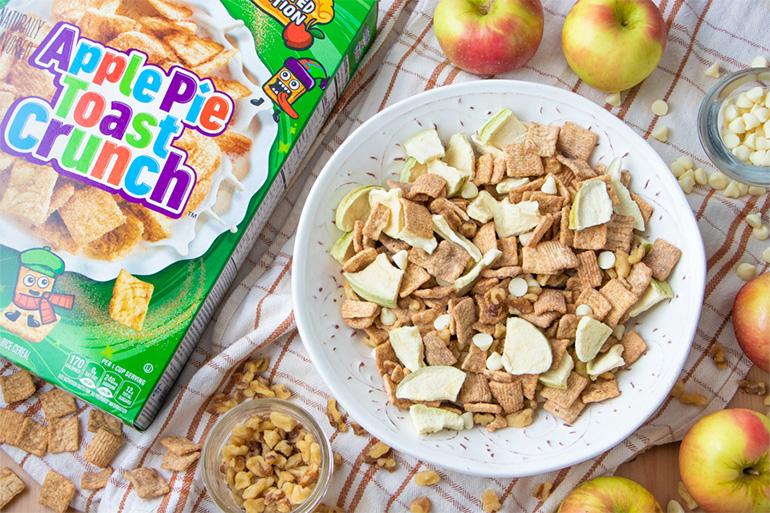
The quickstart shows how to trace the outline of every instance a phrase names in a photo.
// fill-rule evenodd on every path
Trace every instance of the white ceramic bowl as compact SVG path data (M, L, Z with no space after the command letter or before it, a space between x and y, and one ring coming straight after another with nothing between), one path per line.
M444 468L475 475L505 477L533 475L577 464L608 450L630 435L659 408L682 370L699 318L705 281L705 255L698 227L682 192L670 171L655 151L619 119L583 97L561 89L528 82L489 80L450 86L426 92L385 109L358 128L332 156L315 183L302 213L295 245L292 285L297 326L315 367L345 410L373 435L398 450ZM435 124L443 140L460 130L472 134L491 114L504 107L510 108L523 120L560 124L568 119L600 133L600 141L593 160L607 164L616 156L625 155L624 167L633 173L633 189L656 208L646 234L652 239L662 237L681 248L684 254L670 279L676 297L667 304L662 304L627 325L641 333L650 349L630 370L618 373L622 396L587 408L573 427L567 426L541 409L532 425L524 429L504 429L492 434L480 428L459 432L443 432L421 438L412 427L408 414L389 405L368 347L342 321L339 311L342 279L339 265L327 252L339 234L333 223L334 210L342 196L360 184L383 184L387 178L394 178L401 151L398 143L423 127Z

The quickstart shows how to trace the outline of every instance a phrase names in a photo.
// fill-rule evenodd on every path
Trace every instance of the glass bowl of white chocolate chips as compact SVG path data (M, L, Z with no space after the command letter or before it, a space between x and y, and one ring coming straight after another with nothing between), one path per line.
M698 117L698 133L701 144L709 157L718 168L730 177L747 184L762 187L770 187L770 67L750 68L732 73L722 78L702 101Z

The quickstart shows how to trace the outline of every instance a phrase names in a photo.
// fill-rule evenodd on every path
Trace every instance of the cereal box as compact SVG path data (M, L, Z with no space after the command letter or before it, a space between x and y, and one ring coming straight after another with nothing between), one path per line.
M367 50L376 30L377 0L37 0L0 2L0 112L0 355L138 428L148 427L268 216L297 171L325 119Z

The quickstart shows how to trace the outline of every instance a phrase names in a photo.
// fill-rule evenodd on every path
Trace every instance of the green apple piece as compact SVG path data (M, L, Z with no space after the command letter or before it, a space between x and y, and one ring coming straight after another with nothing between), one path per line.
M415 404L410 406L409 413L413 424L420 435L425 435L437 432L446 429L458 431L468 429L466 420L463 416L441 408L432 407L421 404Z
M576 194L569 215L569 229L581 230L608 222L611 218L613 213L613 204L607 190L606 183L600 179L592 179L584 182Z
M432 254L437 247L438 243L435 237L426 238L412 235L402 230L395 238L407 243L412 247L418 248L424 250L427 254Z
M343 273L343 277L358 295L366 300L388 308L396 308L398 295L404 272L391 264L385 254L379 254L374 261L362 270L354 273Z
M398 385L396 389L396 397L402 399L408 399L416 401L456 401L459 392L464 382L466 374L460 369L450 366L439 366L423 367L407 375Z
M414 157L409 157L405 161L400 173L399 181L411 183L415 181L418 177L427 173L427 166L418 162Z
M612 333L613 329L601 322L596 320L589 316L582 316L577 327L575 339L575 349L576 355L581 362L588 362L595 358L600 349Z
M462 296L468 292L475 281L479 276L481 271L491 266L503 253L497 249L489 249L482 257L466 274L459 277L454 284L454 288L458 296Z
M496 147L490 144L485 143L480 140L478 134L474 134L471 136L471 140L474 146L478 153L482 154L486 154L488 153L493 155L493 157L504 156L505 152L499 148Z
M520 178L508 178L504 179L498 183L495 187L497 193L503 195L501 194L506 194L513 190L525 185L530 182L530 179L526 177Z
M462 235L455 232L443 216L439 214L434 214L432 217L435 231L443 238L448 241L452 242L464 249L472 257L475 262L479 262L482 258L482 254L478 247L468 239Z
M440 160L432 160L427 164L428 173L437 175L443 178L447 183L447 195L450 197L458 195L466 181L472 175L464 173Z
M552 364L552 354L550 345L547 339L539 329L528 321L518 317L508 317L506 325L506 333L502 358L503 367L511 374L517 375L526 374L539 374L547 372Z
M495 227L498 237L503 238L521 234L530 231L539 224L541 217L539 213L539 204L535 201L524 201L514 204L510 203L509 199L506 198L497 203L497 207L494 215Z
M344 196L338 205L335 214L335 225L342 231L349 232L353 230L355 221L360 220L366 220L369 214L371 206L369 199L369 193L374 190L381 190L384 188L377 186L362 186L351 191Z
M419 163L424 164L431 160L438 158L443 158L445 155L445 150L436 130L433 128L423 130L414 135L402 143L404 150L408 157L414 157Z
M478 195L468 206L466 212L471 218L481 223L485 223L491 220L494 216L497 209L497 200L488 192L482 189Z
M347 232L343 234L335 241L330 250L331 256L337 261L342 264L352 256L353 256L353 232Z
M491 145L498 148L503 148L511 144L523 142L527 132L527 126L518 119L510 109L503 109L494 115L479 129L478 134L479 139L482 143Z
M614 344L607 352L587 363L586 367L586 371L593 381L602 374L623 366L625 362L621 355L624 350L623 344Z
M369 200L370 208L379 203L384 204L390 211L390 217L388 223L382 231L387 235L393 238L397 238L403 227L403 214L401 206L401 201L402 193L401 189L395 188L386 191L382 189L376 189L369 192Z
M628 313L629 317L634 317L646 311L655 305L664 300L673 298L673 291L671 287L668 283L652 279L650 284L641 297L629 310Z
M638 235L634 235L634 239L635 243L644 247L645 254L649 252L653 247L653 243L648 240L645 238Z
M475 154L468 136L462 133L456 133L449 139L445 156L443 160L450 166L471 177L475 171Z
M424 347L421 335L419 329L413 326L408 326L390 330L389 335L390 343L396 355L403 365L411 371L415 371L425 366L424 359Z
M613 190L619 202L613 206L614 212L621 215L630 216L634 219L635 224L634 229L641 231L645 231L645 225L644 218L638 205L632 198L629 189L621 182L622 174L622 157L614 159L607 168L606 174L610 177Z
M558 366L539 376L539 381L544 385L548 387L560 389L566 389L569 376L574 367L574 362L570 354L566 353L562 358Z

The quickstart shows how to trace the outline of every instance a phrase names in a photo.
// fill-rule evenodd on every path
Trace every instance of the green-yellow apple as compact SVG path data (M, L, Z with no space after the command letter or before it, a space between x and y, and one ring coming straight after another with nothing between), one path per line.
M746 409L725 409L706 416L695 423L683 439L679 452L679 468L682 481L694 499L705 512L712 513L753 513L770 511L770 420L761 413Z
M615 476L611 477L598 477L583 483L570 492L560 505L557 513L662 513L662 509L652 494L645 488L634 481L622 477Z
M578 0L566 17L562 31L563 52L570 67L587 84L603 91L616 92L631 88L646 78L657 66L666 47L667 27L657 6L650 0Z
M770 272L762 274L745 284L737 294L733 305L732 316L733 328L737 339L744 353L750 358L753 363L766 372L770 372Z
M448 59L455 65L468 72L481 75L493 75L509 71L522 66L529 61L539 47L542 38L544 22L542 5L539 0L440 0L434 12L434 30L439 43Z

